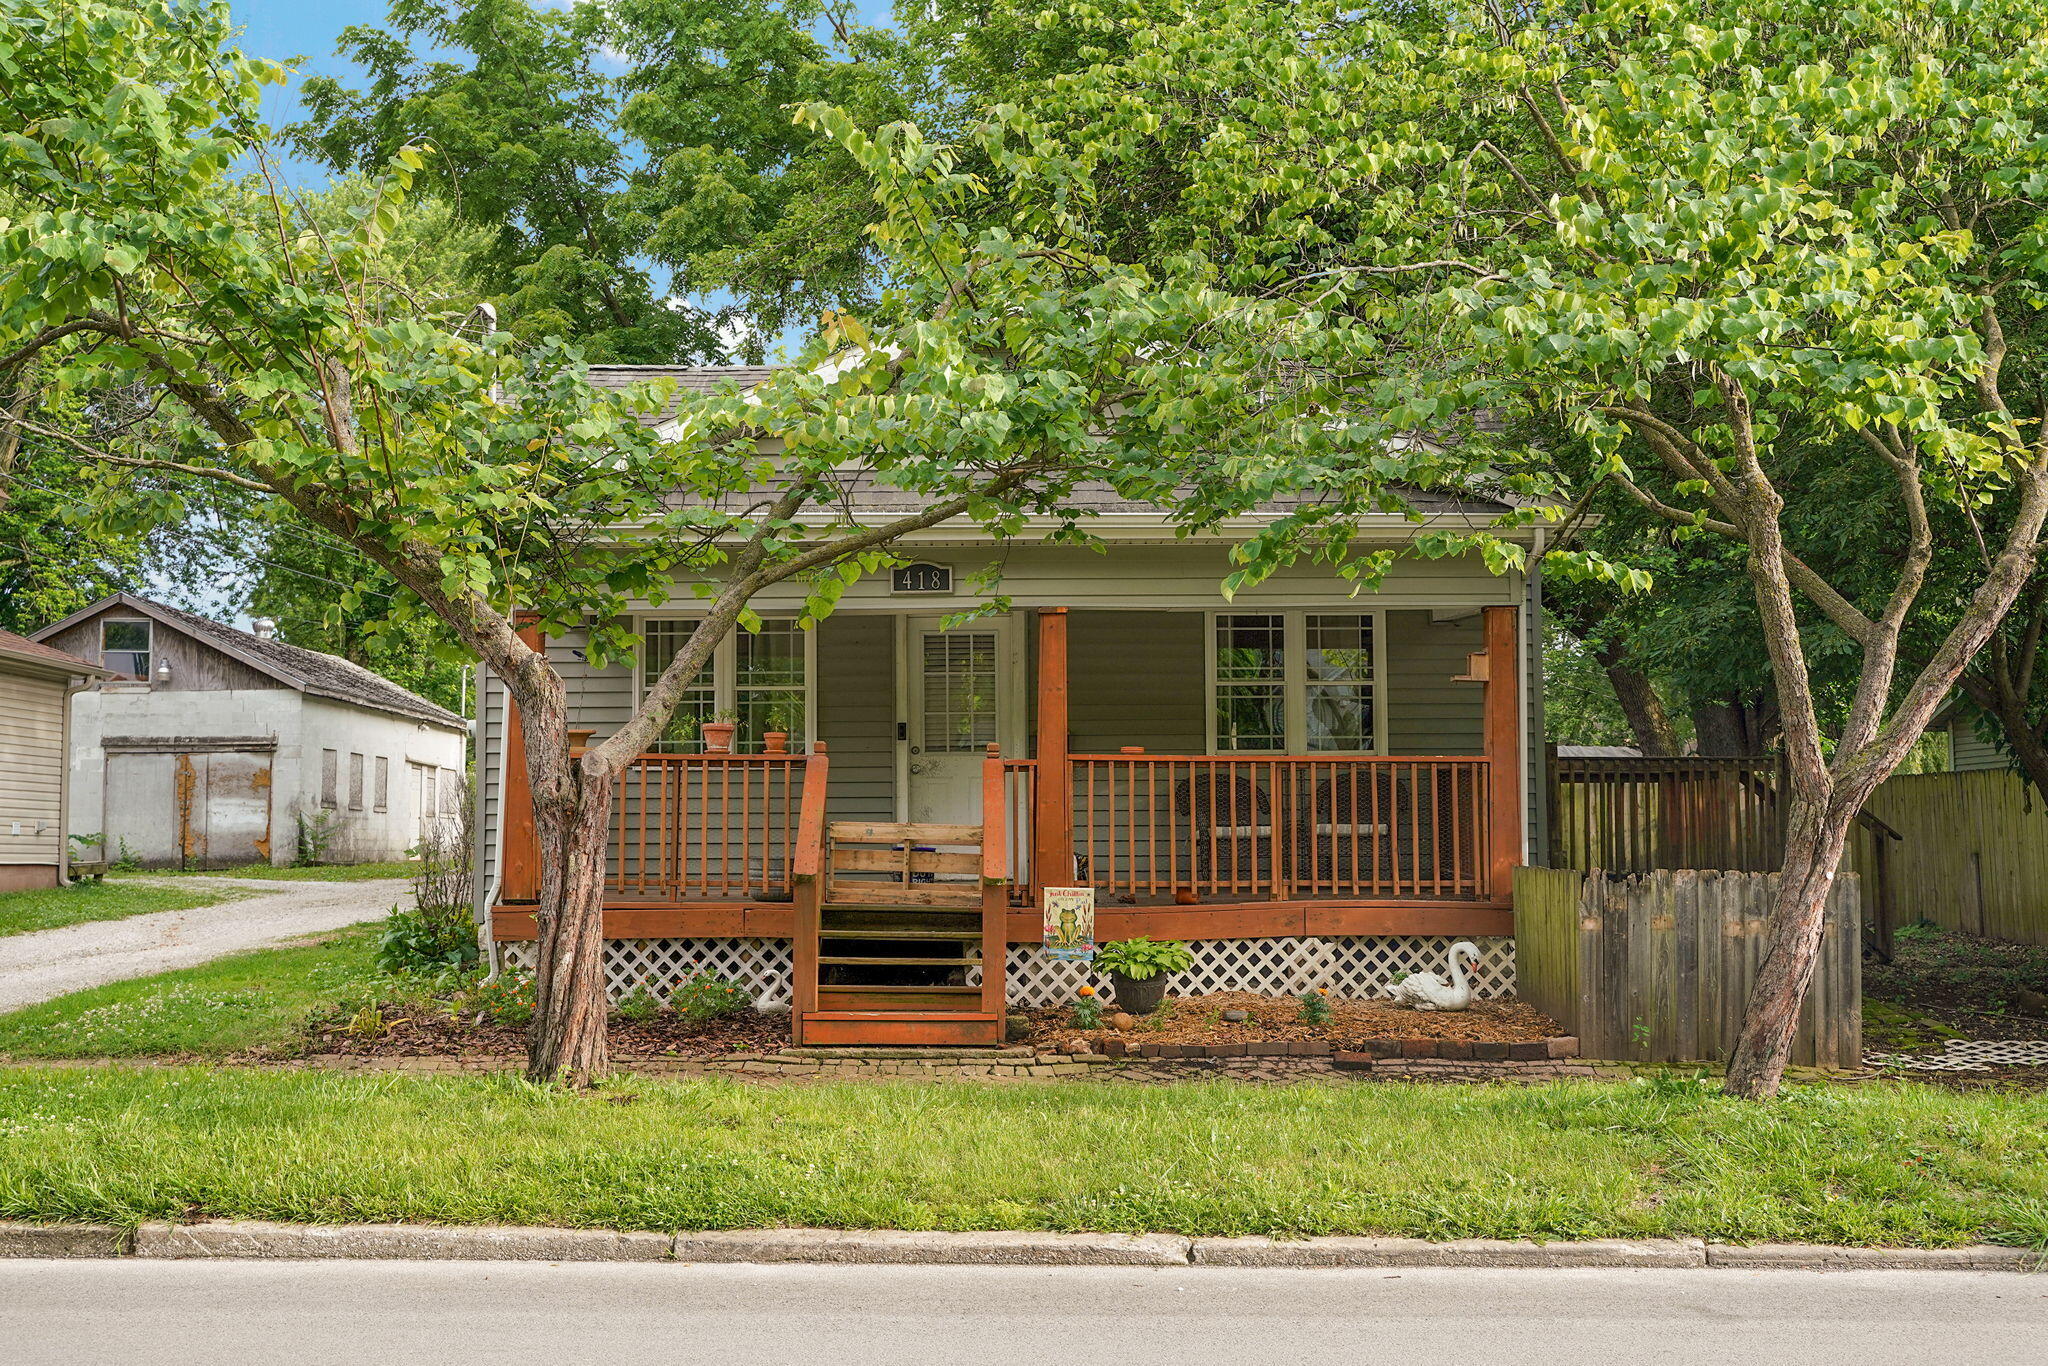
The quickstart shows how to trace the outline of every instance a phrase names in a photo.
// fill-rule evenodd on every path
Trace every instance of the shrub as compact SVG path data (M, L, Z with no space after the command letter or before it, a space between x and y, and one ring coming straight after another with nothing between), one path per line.
M377 950L378 967L389 973L428 976L465 971L477 962L479 955L475 922L466 908L430 908L423 906L413 909L394 907L386 918Z
M537 1006L536 983L531 973L502 973L498 978L477 984L469 994L470 1003L490 1022L507 1027L522 1027L530 1022Z
M1299 998L1301 1009L1299 1017L1302 1023L1314 1026L1326 1025L1332 1021L1332 1012L1326 989L1318 989L1301 994Z
M670 1005L687 1024L700 1025L723 1016L740 1012L751 1006L751 999L743 986L732 980L707 974L699 974L675 989L670 996Z
M617 1016L624 1022L635 1024L644 1024L656 1018L661 1010L661 1003L643 983L620 1000L615 1008Z
M1193 957L1186 944L1178 941L1155 942L1145 937L1110 942L1097 951L1093 966L1100 972L1117 973L1133 981L1148 980L1162 972L1173 973L1183 971L1192 965Z

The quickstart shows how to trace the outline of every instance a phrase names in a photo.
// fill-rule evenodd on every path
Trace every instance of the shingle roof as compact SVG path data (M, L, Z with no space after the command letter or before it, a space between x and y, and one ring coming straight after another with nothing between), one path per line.
M81 658L6 630L0 630L0 656L10 657L32 664L45 664L77 673L92 675L105 674L107 670Z
M702 393L711 392L724 383L736 383L743 389L752 387L764 381L781 367L772 365L745 366L590 365L588 369L588 380L594 387L616 390L655 380L668 379L676 381L679 389ZM662 413L645 415L642 420L643 425L656 425L674 413L672 408Z
M200 640L301 691L454 729L467 729L466 720L356 664L336 656L258 636L214 620L127 593L117 593L37 633L46 636L115 603L142 612Z
M588 366L588 378L595 387L617 390L653 379L675 379L681 388L707 393L730 381L745 389L761 383L782 367L772 365L750 366L673 366L616 364ZM839 506L850 514L908 514L925 506L921 496L878 484L867 474L855 472L847 477ZM1429 516L1457 514L1492 516L1508 511L1508 504L1489 499L1455 496L1430 489L1403 489L1404 496L1417 511ZM1158 505L1125 499L1106 483L1090 481L1077 486L1065 506L1086 515L1133 514L1164 511ZM1475 415L1475 424L1480 430L1499 431L1502 424L1490 412ZM1277 500L1260 510L1274 514L1302 504L1306 499ZM655 425L671 413L643 417L645 425Z

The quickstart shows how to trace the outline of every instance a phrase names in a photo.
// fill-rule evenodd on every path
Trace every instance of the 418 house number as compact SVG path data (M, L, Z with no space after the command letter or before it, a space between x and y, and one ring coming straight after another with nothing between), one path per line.
M919 563L893 568L892 573L892 593L949 593L952 588L952 572L950 567L926 563Z

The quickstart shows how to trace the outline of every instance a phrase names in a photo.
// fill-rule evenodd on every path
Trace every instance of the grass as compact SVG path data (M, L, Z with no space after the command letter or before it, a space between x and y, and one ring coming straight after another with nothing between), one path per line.
M228 868L183 872L176 870L145 870L144 875L155 877L233 877L280 881L327 881L348 882L368 880L411 878L419 869L418 862L401 860L347 865L276 866L268 864L254 864Z
M1260 1233L1567 1238L1670 1235L1944 1246L1984 1240L2048 1248L2048 1098L1960 1094L1912 1085L1796 1088L1770 1106L1723 1100L1691 1080L1458 1088L1389 1084L1270 1088L1204 1082L1152 1088L1103 1084L825 1084L767 1089L728 1081L627 1081L584 1095L530 1087L510 1078L380 1076L261 1070L0 1068L0 1219L121 1222L213 1216L321 1222L380 1221L535 1224L664 1230L785 1225Z
M111 882L82 882L65 887L0 894L0 937L90 922L120 919L140 914L187 909L212 905L234 894L227 889L209 890Z
M382 982L371 957L381 928L374 923L344 930L313 943L250 951L186 969L112 983L0 1015L0 1056L43 1058L174 1056L219 1057L262 1047L288 1051L296 1044L308 1015L348 997L367 995Z

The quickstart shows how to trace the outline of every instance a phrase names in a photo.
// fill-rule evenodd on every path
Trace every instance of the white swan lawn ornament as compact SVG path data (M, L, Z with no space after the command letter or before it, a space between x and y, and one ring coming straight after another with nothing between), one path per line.
M1457 941L1449 950L1449 983L1432 973L1415 973L1395 984L1391 992L1394 1002L1411 1006L1419 1010L1442 1011L1463 1011L1471 1004L1474 989L1466 976L1465 966L1467 959L1475 964L1481 953L1471 941Z

